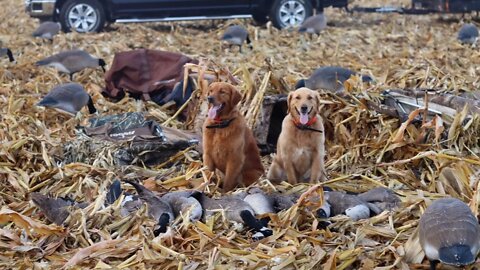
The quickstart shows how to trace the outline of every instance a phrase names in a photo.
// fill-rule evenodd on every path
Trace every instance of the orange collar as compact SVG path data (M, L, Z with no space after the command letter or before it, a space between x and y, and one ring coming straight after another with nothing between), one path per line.
M293 123L296 124L294 125L298 127L300 126L309 127L316 123L317 121L317 117L315 116L309 120L306 124L301 124L299 120L295 118L293 118Z
M300 130L306 130L322 133L324 132L321 130L320 130L310 127L317 122L317 118L315 115L313 118L309 120L306 124L301 124L297 119L293 118L293 122L296 128L297 128Z

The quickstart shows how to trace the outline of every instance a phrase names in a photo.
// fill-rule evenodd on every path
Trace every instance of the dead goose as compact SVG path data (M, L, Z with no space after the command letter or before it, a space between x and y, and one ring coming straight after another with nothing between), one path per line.
M303 22L298 31L313 34L318 34L327 27L327 19L323 12L320 13L314 16L309 17Z
M201 204L191 195L199 191L176 191L170 192L162 196L162 199L171 205L175 216L179 216L181 213L185 213L190 210L190 214L189 218L192 222L200 220L203 214L203 210Z
M382 187L378 187L370 190L364 193L358 194L358 197L369 205L370 210L377 214L386 210L392 210L400 205L401 201L399 197L391 190L387 188ZM372 205L377 206L372 208Z
M257 188L253 188L249 190L249 194L244 197L243 200L248 203L253 210L256 215L261 215L271 213L275 213L274 205L274 201L271 197L264 193L261 189Z
M14 62L15 60L13 56L12 51L8 48L0 48L0 55L1 57L6 56L8 57L10 62Z
M344 214L348 216L355 221L362 219L369 218L370 216L370 210L368 205L362 200L355 195L337 191L333 191L329 192L325 192L325 198L327 203L323 209L326 213L326 217ZM331 207L328 210L328 205ZM330 213L326 212L329 211Z
M165 233L167 229L169 223L174 220L174 215L172 207L167 202L156 195L151 191L139 184L128 180L124 182L126 182L132 185L136 190L138 194L140 199L148 205L148 213L154 220L158 221L159 229L155 230L154 233L156 236L160 233Z
M419 227L419 237L421 246L430 262L430 269L435 270L438 262L459 267L468 265L474 263L476 257L480 249L480 226L477 219L473 214L467 204L455 198L442 198L434 201L425 211L420 220Z
M84 90L83 86L77 83L67 83L54 87L36 106L41 106L54 108L70 113L74 115L78 113L84 106L88 106L89 112L91 114L96 113L97 111L93 103L91 96Z
M266 228L262 222L255 218L254 211L247 202L236 196L226 196L219 199L213 199L200 192L192 195L200 202L204 211L204 219L214 214L216 211L223 210L226 218L230 222L236 222L244 224L255 232L252 238L256 241L272 235L272 230Z
M230 47L235 46L239 46L239 51L242 52L242 46L245 41L251 49L251 40L250 40L248 31L243 26L237 25L232 25L227 28L224 33L222 37L222 40L227 42L228 43Z
M89 204L83 203L76 203L75 201L63 198L53 198L36 192L31 194L31 198L35 205L40 208L46 217L49 221L61 226L63 224L70 214L68 207L73 206L81 208L85 207Z
M302 79L297 82L295 88L296 89L303 87L306 87L313 90L324 89L335 92L343 90L343 83L347 80L353 75L357 74L352 70L336 66L326 66L316 69L311 76L307 79ZM362 81L367 82L371 82L372 78L367 75L362 75Z
M62 73L66 73L70 75L70 80L73 80L73 74L82 70L86 68L95 68L100 66L105 73L106 62L102 59L93 57L85 51L81 50L72 50L68 51L64 51L46 58L35 63L38 66L47 66L54 67Z
M53 40L53 37L58 34L61 29L61 25L57 22L48 21L41 23L38 27L32 34L33 37L38 37Z
M468 23L469 24L464 24L461 28L458 33L457 39L463 44L472 44L472 45L476 43L479 37L479 33L478 29L474 24Z

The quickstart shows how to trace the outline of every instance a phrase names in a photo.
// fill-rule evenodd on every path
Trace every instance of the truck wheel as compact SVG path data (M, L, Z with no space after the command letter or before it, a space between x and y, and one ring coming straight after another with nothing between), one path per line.
M103 6L99 2L95 0L68 0L62 7L60 13L60 22L64 31L68 31L72 29L76 31L81 33L92 32L98 32L102 30L105 24L106 18Z
M291 27L295 27L300 25L304 22L306 18L312 16L313 12L313 8L309 0L276 0L272 8L271 12L270 17L274 26L280 29Z

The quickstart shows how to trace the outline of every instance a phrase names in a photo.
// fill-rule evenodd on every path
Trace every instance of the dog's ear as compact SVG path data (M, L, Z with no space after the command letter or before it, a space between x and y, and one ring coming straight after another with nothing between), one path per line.
M236 106L241 100L242 99L242 95L240 93L234 86L230 85L230 93L231 91L230 98L230 102L232 106Z
M320 104L321 100L320 93L318 91L314 91L317 93L315 93L316 107L317 111L319 111Z
M293 91L289 93L287 99L287 114L290 113L290 108L291 100L293 97Z

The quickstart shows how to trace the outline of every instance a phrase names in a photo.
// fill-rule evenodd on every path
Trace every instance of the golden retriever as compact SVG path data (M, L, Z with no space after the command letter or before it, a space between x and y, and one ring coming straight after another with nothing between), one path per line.
M235 188L238 184L242 183L247 186L257 181L264 172L264 169L260 159L259 150L252 132L247 126L244 118L240 112L236 108L242 97L240 93L233 85L222 82L211 83L208 89L208 95L207 99L209 104L208 116L203 125L203 160L208 169L212 171L219 170L224 174L223 187L223 191L227 192Z
M325 150L325 140L323 120L318 113L320 100L318 92L305 88L301 88L289 93L287 101L288 113L282 124L282 129L277 144L277 153L274 157L267 176L268 179L277 182L287 179L290 184L295 184L307 177L310 176L310 182L314 183L326 180L326 174L324 162Z

